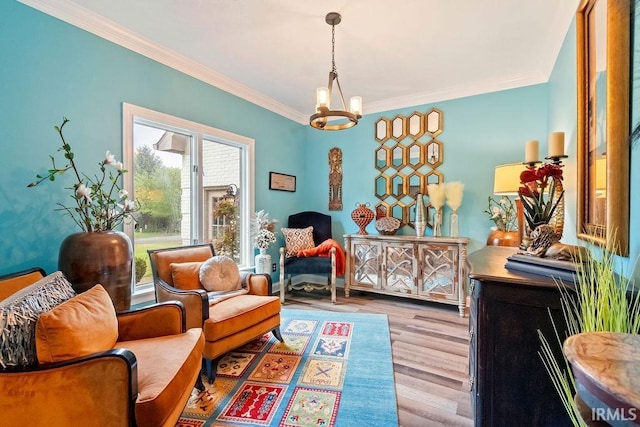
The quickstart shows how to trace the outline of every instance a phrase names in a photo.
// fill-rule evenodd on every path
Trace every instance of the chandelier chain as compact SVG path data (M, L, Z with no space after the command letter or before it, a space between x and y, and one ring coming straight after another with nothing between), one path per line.
M332 72L337 74L337 71L335 63L335 24L332 24Z

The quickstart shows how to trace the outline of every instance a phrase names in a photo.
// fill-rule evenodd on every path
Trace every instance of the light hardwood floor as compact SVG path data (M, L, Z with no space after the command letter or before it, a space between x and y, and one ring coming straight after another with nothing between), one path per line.
M438 304L364 292L352 291L349 299L345 298L343 289L338 289L337 304L331 305L329 292L315 291L310 293L299 291L288 293L285 308L347 312L378 313L387 314L389 322L398 408L399 426L406 427L473 426L468 387L468 353L469 349L468 328L468 317L460 318L457 306Z

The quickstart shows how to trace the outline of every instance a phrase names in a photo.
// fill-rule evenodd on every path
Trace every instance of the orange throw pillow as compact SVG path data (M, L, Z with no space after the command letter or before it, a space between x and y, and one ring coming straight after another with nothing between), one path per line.
M36 324L36 349L38 361L42 363L52 363L72 359L93 353L109 350L115 345L118 337L118 325L115 309L112 301L105 289L98 284L92 288L76 296L47 312L40 315Z
M199 279L199 273L203 262L186 262L182 263L171 263L170 268L174 287L183 290L192 290L203 289Z

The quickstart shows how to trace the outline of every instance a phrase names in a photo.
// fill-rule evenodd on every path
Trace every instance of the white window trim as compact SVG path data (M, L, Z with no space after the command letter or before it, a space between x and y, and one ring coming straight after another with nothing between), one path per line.
M241 218L241 229L240 250L243 258L248 264L239 266L247 269L253 262L253 249L249 241L249 229L251 215L254 211L255 201L255 143L254 139L146 108L123 102L123 160L126 165L133 165L133 126L135 120L153 122L173 127L178 131L193 135L192 142L197 150L197 161L201 163L203 139L224 143L241 148L242 163L248 166L242 169L240 188L241 205L244 209ZM197 165L191 165L193 188L197 188L197 196L194 200L195 205L193 212L197 212L198 217L191 223L196 227L192 234L197 237L193 244L204 243L203 217L202 219L203 190L202 175ZM134 199L133 174L124 174L124 187ZM124 231L129 237L133 238L134 224L125 224Z

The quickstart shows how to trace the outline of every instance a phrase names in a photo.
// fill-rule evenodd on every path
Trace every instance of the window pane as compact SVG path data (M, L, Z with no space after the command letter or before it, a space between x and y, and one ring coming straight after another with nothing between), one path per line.
M204 139L203 146L202 160L204 200L203 206L204 230L204 240L213 243L217 254L231 256L237 263L242 263L240 236L242 237L240 215L242 211L241 160L241 148L220 142Z
M147 250L188 244L191 240L190 221L191 192L190 187L190 136L136 123L134 127L134 190L136 199L140 202L141 209L138 213L133 243L136 260L136 285L152 282L152 277ZM142 267L141 259L145 262L146 268Z

